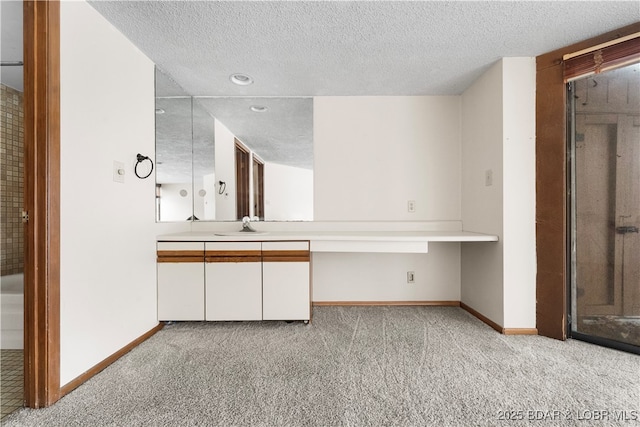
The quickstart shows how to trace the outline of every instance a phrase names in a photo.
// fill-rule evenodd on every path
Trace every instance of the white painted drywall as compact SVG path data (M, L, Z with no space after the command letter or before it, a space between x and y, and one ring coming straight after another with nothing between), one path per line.
M465 230L499 235L500 241L494 245L462 245L462 266L461 289L462 301L504 328L535 328L535 277L536 273L535 254L535 58L504 58L495 64L462 95L462 222ZM487 187L485 174L487 170L493 171L493 184Z
M410 97L314 97L314 221L418 221L459 220L461 215L460 161L461 139L460 96L440 97L417 96ZM429 254L355 254L331 253L314 255L313 282L313 301L369 301L460 300L460 244L430 245ZM406 283L406 271L416 271L416 283L410 286ZM407 207L408 200L415 200L416 212L409 213Z
M427 254L313 253L313 301L460 301L460 243L431 243ZM411 284L407 283L407 271L415 271L415 283Z
M314 220L367 221L416 221L460 219L460 96L440 97L417 96L409 97L314 97ZM409 213L407 207L408 200L416 201L416 212Z
M506 58L502 59L503 71L503 137L503 194L504 300L504 328L536 328L536 249L535 226L535 181L535 108L536 70L535 57L524 58Z
M60 359L60 384L64 385L157 325L156 290L155 236L164 232L184 231L185 225L155 225L155 179L153 175L145 180L136 179L133 170L137 153L154 156L154 64L113 27L86 2L60 2L61 27L60 44L61 68L61 184ZM113 183L113 160L124 162L125 183Z
M500 239L498 243L478 245L466 244L462 245L461 267L461 301L500 325L504 323L503 290L503 192L502 188L503 148L503 84L502 61L495 64L462 94L462 218L464 230L498 235ZM485 186L485 173L489 169L493 174L493 185Z
M313 170L266 162L264 166L264 196L265 220L272 221L285 221L298 220L309 221L313 220Z

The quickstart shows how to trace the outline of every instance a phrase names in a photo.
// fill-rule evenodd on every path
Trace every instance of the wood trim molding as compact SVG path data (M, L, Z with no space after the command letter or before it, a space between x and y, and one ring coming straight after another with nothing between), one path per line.
M492 328L498 332L503 333L503 327L477 311L461 301L460 307Z
M466 311L498 332L505 335L538 335L537 329L533 328L505 328L480 313L471 307L466 304L461 302L460 307Z
M503 328L502 333L505 335L538 335L538 330L535 328Z
M25 225L25 337L24 343L25 375L25 402L28 407L37 408L49 406L60 398L60 67L60 1L23 1L24 76L25 187L24 196L24 206L29 215L29 220Z
M537 328L540 335L563 340L567 338L567 246L566 151L566 95L563 72L563 55L572 53L639 32L640 22L585 41L541 55L536 58L537 75L536 80L536 189L536 242L537 246L536 313Z
M310 257L310 251L306 250L267 250L262 252L263 256L272 257Z
M312 302L313 306L443 306L458 307L462 304L458 301L316 301Z
M159 331L164 327L164 323L159 323L159 324L121 349L83 373L65 385L60 390L60 397L62 397L74 390L88 380L116 361L124 355Z
M259 250L232 250L228 251L212 250L207 250L205 253L205 263L247 263L262 262L262 252Z

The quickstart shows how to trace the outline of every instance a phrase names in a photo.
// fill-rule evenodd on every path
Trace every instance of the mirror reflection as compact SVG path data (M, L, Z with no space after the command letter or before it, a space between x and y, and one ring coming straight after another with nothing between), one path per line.
M164 75L156 78L157 85L156 112L156 193L158 221L234 221L246 216L268 221L313 220L313 98L248 98L188 97Z

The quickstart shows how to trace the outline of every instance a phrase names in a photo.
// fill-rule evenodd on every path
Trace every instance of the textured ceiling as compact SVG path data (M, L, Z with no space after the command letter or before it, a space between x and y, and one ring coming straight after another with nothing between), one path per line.
M256 1L202 1L96 1L91 4L120 30L191 95L215 96L406 95L444 95L459 94L497 59L512 56L535 56L640 20L640 2L590 1L482 1L478 2L456 1ZM230 74L239 72L249 74L256 83L244 87L233 85L229 80Z
M193 102L204 110L221 121L239 140L250 146L264 161L273 162L309 169L313 168L313 98L239 98L198 98ZM264 112L252 112L250 106L263 106L268 109Z

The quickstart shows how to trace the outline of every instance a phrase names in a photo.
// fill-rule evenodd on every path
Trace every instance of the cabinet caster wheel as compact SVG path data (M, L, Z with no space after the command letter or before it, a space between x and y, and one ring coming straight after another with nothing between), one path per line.
M306 326L307 325L309 324L309 320L303 320L303 322Z

